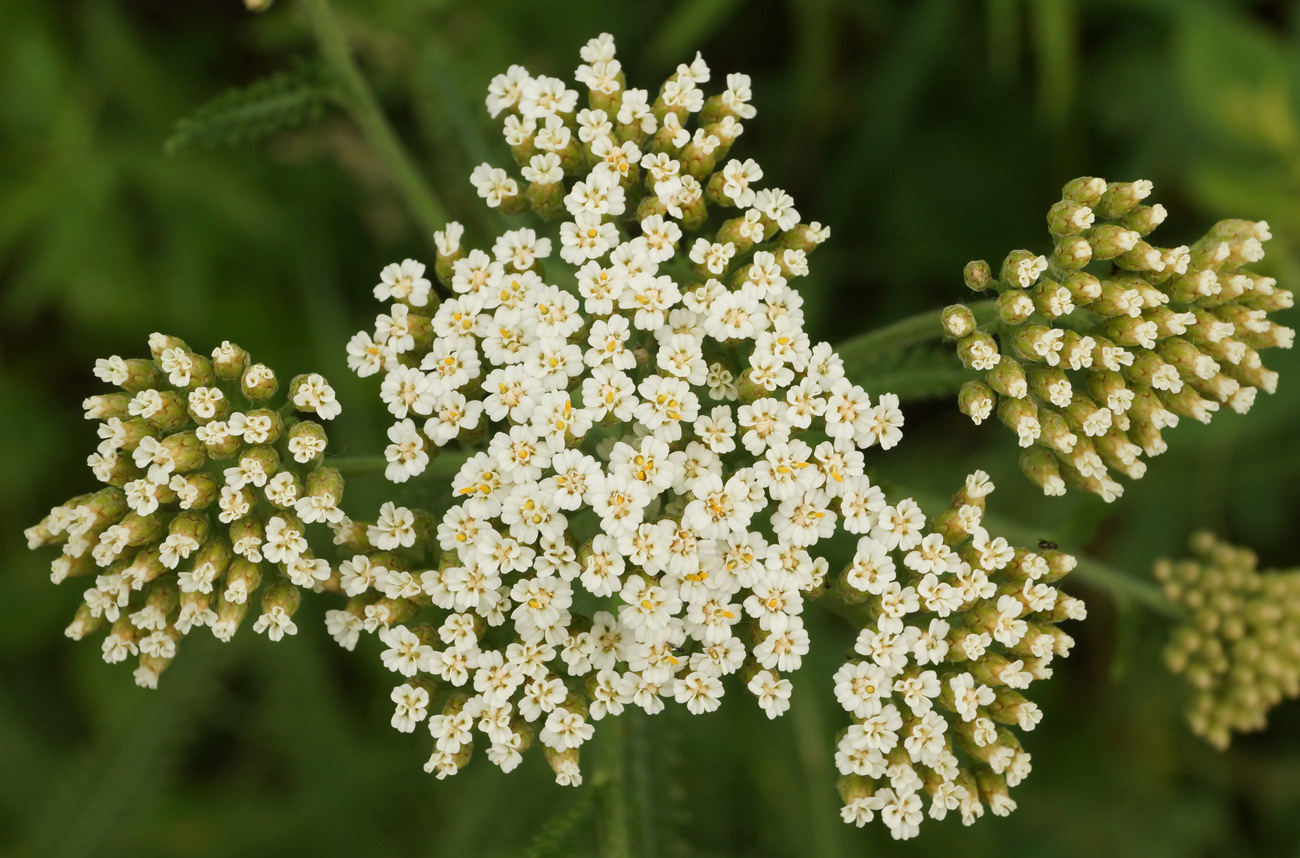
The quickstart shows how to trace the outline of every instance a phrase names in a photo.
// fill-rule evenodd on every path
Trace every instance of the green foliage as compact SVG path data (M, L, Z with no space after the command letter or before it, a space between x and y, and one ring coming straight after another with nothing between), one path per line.
M334 93L332 82L319 62L298 61L290 70L278 72L260 79L245 87L229 89L196 109L188 116L179 120L172 134L163 145L167 154L175 154L191 148L223 148L262 141L282 131L297 129L319 122L326 114Z
M846 374L872 394L889 392L897 395L902 403L954 396L963 384L973 376L954 358L951 347L946 344L920 346L893 352L874 359L846 363Z
M319 615L302 617L300 638L226 665L214 687L197 688L208 668L195 647L177 662L154 699L58 633L79 599L74 583L55 588L17 534L52 504L89 487L89 473L67 450L89 451L95 433L77 414L94 358L131 349L152 330L174 330L196 344L232 337L284 372L322 371L337 385L353 435L330 439L349 455L379 454L387 422L373 385L348 380L342 343L377 311L368 293L383 263L426 254L428 245L355 129L330 121L274 141L273 158L195 144L184 158L157 157L176 120L215 91L311 49L291 2L251 17L238 4L116 4L0 4L0 379L0 559L5 587L0 619L0 854L275 857L302 854L517 856L580 804L587 808L558 854L597 854L590 823L596 789L565 793L538 759L500 777L482 757L446 783L420 771L430 739L387 729L392 681L374 653L331 650ZM1221 216L1267 217L1275 226L1268 261L1284 285L1300 283L1300 143L1295 140L1300 45L1290 4L1213 0L1102 0L1056 18L1051 0L748 2L610 4L584 0L537 8L520 0L339 2L362 65L405 142L458 217L477 211L467 172L481 160L510 161L481 108L486 81L512 63L567 77L583 41L603 29L615 34L631 80L652 80L701 49L715 70L751 73L759 115L736 146L737 157L755 157L805 214L834 228L802 290L810 331L834 342L964 299L960 266L1042 234L1042 211L1072 174L1151 178L1180 217L1161 228L1190 239ZM1182 688L1158 663L1165 627L1147 614L1118 616L1108 595L1079 583L1092 612L1072 657L1046 689L1044 723L1027 739L1036 763L1012 819L935 823L917 841L894 845L875 831L840 830L845 855L1276 856L1295 852L1300 786L1300 707L1280 706L1271 729L1217 755L1181 726ZM982 466L998 481L997 504L1037 538L1057 539L1137 578L1199 525L1257 548L1270 566L1295 566L1296 552L1300 352L1278 362L1283 388L1246 418L1178 429L1180 441L1112 508L1085 496L1048 504L1016 474L1016 451L942 402L906 409L907 436L879 465L882 475L935 494L951 491L954 475ZM701 855L809 855L814 805L834 810L831 783L804 781L793 730L735 702L740 713L656 722L639 747L633 722L629 769L634 843L674 856L669 836ZM852 370L874 394L960 370L946 347ZM810 632L816 644L795 684L820 693L853 637L833 616ZM381 480L349 480L349 501L370 513L388 493ZM326 80L283 90L280 105L328 104ZM259 128L274 100L229 111ZM1052 124L1066 110L1069 135Z
M548 820L534 837L526 853L527 858L557 858L573 854L574 847L590 839L595 827L591 824L598 805L603 786L591 785L583 789L576 800L564 811Z

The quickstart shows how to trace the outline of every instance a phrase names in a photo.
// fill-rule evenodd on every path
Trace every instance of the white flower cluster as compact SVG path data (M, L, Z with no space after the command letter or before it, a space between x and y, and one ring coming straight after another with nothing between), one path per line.
M1275 392L1278 374L1263 367L1260 350L1292 347L1295 331L1270 320L1267 314L1293 306L1293 293L1245 267L1263 259L1268 223L1225 219L1193 245L1157 249L1145 239L1167 216L1164 206L1142 204L1153 190L1149 181L1125 183L1086 177L1070 181L1047 217L1056 244L1051 260L1020 249L1008 255L997 278L983 260L966 266L966 284L976 291L997 290L996 324L989 332L979 330L971 310L958 304L944 310L943 325L967 367L984 372L984 381L970 381L960 393L960 408L978 424L995 413L1019 438L1022 470L1049 495L1061 495L1070 484L1114 501L1124 489L1112 474L1138 480L1146 471L1145 457L1157 456L1168 448L1161 432L1187 417L1206 424L1223 405L1243 415L1252 407L1257 391Z
M488 205L558 217L562 277L547 277L553 242L529 228L506 231L488 251L462 248L458 223L437 234L436 275L452 294L441 301L422 264L410 260L384 269L375 295L393 304L348 345L349 365L362 376L382 374L381 394L392 415L387 477L398 483L421 475L441 448L487 444L464 460L450 483L455 504L438 519L390 505L369 528L345 522L337 538L363 550L341 567L349 608L329 614L330 631L349 649L362 631L377 633L386 646L384 663L409 680L394 691L394 726L407 732L426 719L437 746L426 767L443 778L468 761L475 726L488 738L488 759L509 771L537 727L560 783L578 783L577 751L598 720L631 704L656 713L668 698L699 714L719 707L727 675L740 673L770 718L785 712L791 689L783 674L797 669L809 645L801 614L806 598L823 588L827 564L810 552L840 526L858 535L872 532L885 500L864 473L863 448L895 446L904 422L894 395L872 396L848 380L830 344L810 342L792 280L807 273L807 255L830 231L802 223L785 191L756 188L764 173L753 161L721 161L752 110L747 77L731 74L721 95L703 96L711 72L701 59L680 67L655 96L626 87L608 34L585 45L577 78L589 88L588 109L563 82L514 67L492 82L488 102L529 182L526 191L504 170L481 165L471 178ZM408 558L422 550L442 554L435 570ZM433 708L435 686L467 689Z
M1259 570L1255 552L1220 541L1208 532L1198 532L1189 539L1194 559L1157 562L1154 572L1168 598L1188 611L1186 620L1174 633L1164 654L1168 666L1191 685L1192 697L1186 716L1191 730L1221 750L1229 746L1234 732L1264 730L1269 709L1286 699L1300 697L1300 570Z
M299 376L290 383L289 402L278 411L267 406L279 387L272 370L251 362L246 351L226 342L205 359L173 336L150 336L151 359L99 359L95 375L124 392L89 397L84 404L87 419L99 420L100 445L87 461L96 477L108 487L57 505L42 522L26 531L29 547L63 546L50 571L53 583L94 573L96 577L66 634L78 640L107 623L112 625L102 645L104 659L111 664L139 655L136 683L152 688L175 654L179 640L193 629L208 626L219 640L230 641L248 610L250 597L262 581L264 560L278 568L267 586L254 630L275 640L297 631L291 617L299 601L298 587L315 588L332 576L328 562L312 556L303 533L305 522L340 522L343 481L335 469L320 467L327 439L320 424L290 416L294 409L329 420L340 411L332 389L320 375Z
M843 820L861 827L878 815L896 840L917 835L928 798L930 818L939 819L956 810L967 826L983 814L985 805L999 816L1016 808L1007 791L1030 773L1030 757L1010 728L1032 731L1041 718L1041 710L1021 693L1035 680L1051 677L1053 657L1067 655L1074 640L1055 625L1063 619L1084 619L1084 604L1051 586L1076 566L1074 558L1053 549L1034 552L1012 547L1003 537L991 537L981 522L992 484L983 472L974 473L945 512L931 521L928 534L924 515L911 499L880 509L870 533L860 539L854 559L838 581L836 591L849 605L862 604L868 621L856 640L853 657L834 674L836 698L855 723L840 734L837 752Z

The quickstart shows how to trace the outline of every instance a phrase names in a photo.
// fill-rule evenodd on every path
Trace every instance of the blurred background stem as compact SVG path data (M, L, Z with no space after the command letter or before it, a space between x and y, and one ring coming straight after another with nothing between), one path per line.
M392 179L426 234L430 234L442 228L448 220L445 207L422 175L390 124L371 89L357 67L346 37L328 0L303 0L302 6L321 53L342 90L343 105L361 128L371 146L386 166Z
M609 719L601 735L598 767L593 784L601 790L601 800L604 812L600 823L601 841L601 855L607 858L631 858L632 852L628 814L628 808L626 751L627 717Z
M878 356L942 337L943 331L938 310L928 310L864 334L839 342L836 350L845 363L862 362ZM993 319L996 307L996 299L987 299L967 304L974 314L977 322L983 324Z

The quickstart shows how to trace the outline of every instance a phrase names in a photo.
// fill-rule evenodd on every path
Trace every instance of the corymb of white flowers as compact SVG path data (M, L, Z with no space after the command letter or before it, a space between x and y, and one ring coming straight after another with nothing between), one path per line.
M589 90L589 109L564 82L514 66L491 82L488 108L500 116L524 183L485 163L471 177L488 206L561 218L559 257L576 272L548 277L553 242L528 228L504 232L489 252L462 247L459 223L437 234L436 278L453 294L441 301L422 264L410 260L385 268L374 294L393 305L348 345L350 366L362 376L383 374L382 397L397 421L389 430L387 478L397 483L421 476L440 449L487 443L463 460L450 483L455 502L439 519L387 506L377 526L343 525L340 538L364 550L341 567L352 603L328 619L338 640L351 647L362 629L381 635L386 664L409 680L394 691L396 728L409 732L426 719L437 746L426 767L442 778L468 761L475 725L487 736L489 759L509 771L537 731L560 783L579 784L578 749L593 733L592 723L633 704L653 714L670 698L699 714L719 708L727 675L739 673L769 717L786 711L792 686L782 675L798 668L810 642L801 617L805 598L824 589L828 563L809 553L839 526L856 535L872 532L887 501L864 473L863 448L898 444L903 418L894 395L873 396L848 380L831 345L809 341L793 279L808 273L807 256L830 232L816 223L804 224L784 190L758 187L765 174L755 162L725 158L753 111L747 76L729 75L724 92L705 98L710 71L701 58L680 67L657 94L626 88L610 35L585 45L577 77ZM437 569L414 572L397 549L424 549L442 557ZM435 684L457 689L432 716Z
M587 109L565 82L514 66L491 82L487 104L493 116L505 114L504 132L524 181L484 163L470 178L489 207L558 219L562 276L547 275L554 243L529 228L507 231L487 251L463 248L459 223L437 233L436 279L451 292L445 300L413 259L386 267L374 294L392 305L348 345L350 367L363 376L382 374L382 396L393 416L386 476L398 484L430 472L439 453L451 460L451 506L440 516L386 504L376 525L343 522L337 538L358 553L340 565L348 609L329 613L331 633L350 649L363 631L379 634L385 664L407 680L393 690L393 727L409 732L425 721L436 746L425 768L445 778L469 762L476 727L487 739L487 758L509 772L537 737L561 784L580 784L579 749L593 734L593 723L632 705L655 714L671 699L696 714L716 710L734 673L770 718L784 713L809 639L802 617L805 602L827 590L828 562L813 551L840 527L862 538L858 556L835 589L848 613L861 611L876 689L838 673L834 682L866 696L850 709L865 720L845 746L847 821L863 824L878 809L897 837L911 836L916 791L940 789L937 814L960 803L969 822L989 789L996 809L1006 811L1004 772L1018 746L1003 742L984 706L1032 728L1038 714L1017 693L1053 654L1069 647L1044 624L1028 642L1024 615L1056 605L1036 579L1049 571L978 528L987 478L972 477L969 501L943 519L944 532L921 539L926 520L911 500L892 506L864 472L864 449L897 445L903 420L895 395L872 395L849 380L831 345L809 341L793 280L808 273L807 256L830 232L802 221L784 190L758 187L765 175L756 162L726 158L753 109L746 75L729 75L724 92L705 98L711 73L701 58L679 67L657 94L626 88L610 35L585 45L576 78L589 88ZM980 765L995 755L987 784L959 767L935 704L974 722L972 752ZM1014 560L1023 561L1001 590L987 578ZM912 706L904 717L889 700L898 682ZM975 571L955 548L974 534ZM870 780L888 769L892 788L874 792ZM888 552L907 554L897 575ZM421 572L420 552L438 566Z
M341 508L345 459L326 460L323 421L340 412L333 390L318 374L294 377L277 409L275 373L229 342L203 358L177 338L154 334L148 359L100 361L95 373L122 390L85 401L103 442L88 463L107 488L66 501L26 533L31 547L62 546L52 580L96 575L67 633L78 639L106 626L105 660L139 656L136 681L153 687L185 634L202 626L229 641L263 584L256 630L276 640L293 633L302 589L346 595L346 606L326 613L328 631L349 650L367 633L380 639L384 666L401 676L391 725L408 733L425 723L435 746L425 768L443 779L467 764L479 732L489 761L510 772L536 739L561 785L580 785L579 751L599 720L634 706L654 715L671 700L697 715L718 709L727 687L745 687L770 719L785 713L809 640L802 609L818 596L860 628L851 659L826 681L854 722L835 739L844 821L862 825L878 816L897 839L917 834L926 798L933 818L958 810L964 822L1015 808L1007 792L1029 772L1029 758L1010 729L1032 730L1042 713L1020 693L1073 644L1055 624L1084 616L1083 604L1052 587L1076 564L1067 554L1014 548L983 527L987 474L973 473L947 509L928 522L914 499L891 500L866 476L864 449L895 447L904 424L897 397L853 384L831 346L808 339L795 280L830 230L801 220L786 192L764 187L759 165L726 157L753 111L747 76L729 75L722 93L704 97L711 73L701 58L680 66L656 94L626 88L610 35L585 45L576 78L588 88L587 109L563 82L515 67L492 81L487 105L503 126L523 181L485 163L471 177L488 206L558 220L559 262L552 261L553 240L525 227L500 234L490 252L462 247L459 223L436 233L435 284L413 259L385 267L374 295L391 306L348 344L348 365L361 376L382 375L381 397L395 418L383 463L387 479L434 499L425 510L385 503L375 523L354 522ZM334 566L311 551L304 532L310 523L329 524L345 558ZM858 539L846 568L831 570L824 542L841 528Z

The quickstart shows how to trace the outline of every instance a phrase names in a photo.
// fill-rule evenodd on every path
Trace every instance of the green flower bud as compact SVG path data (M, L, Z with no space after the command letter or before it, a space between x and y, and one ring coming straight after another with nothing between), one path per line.
M255 402L264 402L270 399L278 389L278 382L273 371L261 363L249 366L244 372L240 380L241 389L245 396Z
M83 399L83 408L86 419L107 421L115 418L124 419L129 416L129 407L133 397L129 394L121 393L95 395Z
M990 336L982 332L977 331L963 338L958 342L958 355L964 366L971 369L982 370L988 370L996 366L1000 359L996 341Z
M969 289L979 292L988 289L993 278L992 270L987 262L983 260L974 260L966 264L963 274L964 282Z
M1008 289L997 296L996 311L998 319L1008 325L1020 325L1031 317L1035 309L1034 302L1026 292L1018 289Z
M1003 262L999 279L1010 287L1027 288L1035 283L1040 275L1047 270L1048 264L1046 259L1027 250L1017 250L1011 252Z
M155 332L151 334L148 340L149 349L153 360L161 366L164 352L171 350L175 352L189 353L193 352L184 341L176 337Z
M1063 187L1062 197L1081 206L1096 207L1108 188L1104 179L1093 177L1081 177L1072 180Z
M1088 231L1086 236L1092 251L1093 259L1107 260L1112 259L1134 249L1141 240L1141 236L1135 232L1114 224L1102 224Z
M250 355L244 350L226 340L212 352L212 363L214 375L223 382L232 383L241 379L250 362Z
M1162 253L1140 238L1131 249L1119 255L1116 261L1121 267L1131 271L1154 272L1163 271L1165 266Z
M995 367L986 373L986 379L991 387L1000 394L1018 399L1023 398L1028 394L1028 387L1025 369L1020 363L1011 358L1004 356Z
M1076 236L1093 226L1094 216L1091 208L1068 199L1064 199L1054 204L1048 212L1047 219L1049 230L1053 235L1063 237Z
M958 339L974 332L976 325L976 320L972 311L966 306L959 304L947 306L942 312L941 321L945 334L951 338Z
M1146 180L1141 180L1134 182L1111 182L1094 208L1099 216L1108 219L1120 218L1132 211L1140 202L1148 197L1152 190L1152 183Z
M1065 417L1058 411L1045 406L1039 408L1038 418L1042 428L1039 443L1052 450L1064 455L1072 453L1078 442L1078 436L1074 433Z
M168 433L176 431L189 422L187 402L185 398L173 391L162 391L158 393L157 407L151 410L145 417L148 423L161 432Z
M959 396L959 405L961 412L972 419L977 425L981 423L991 415L996 400L993 392L988 386L978 381L970 381L963 384Z
M1055 246L1053 252L1053 262L1060 268L1071 271L1078 271L1085 267L1093 259L1093 248L1086 238L1080 236L1059 241Z
M1137 232L1144 237L1150 233L1166 219L1167 211L1163 205L1155 204L1154 206L1138 205L1122 217L1121 223L1124 227Z
M1062 285L1069 290L1073 303L1077 306L1089 305L1102 295L1102 286L1098 278L1085 272L1079 271L1071 274L1066 277Z

